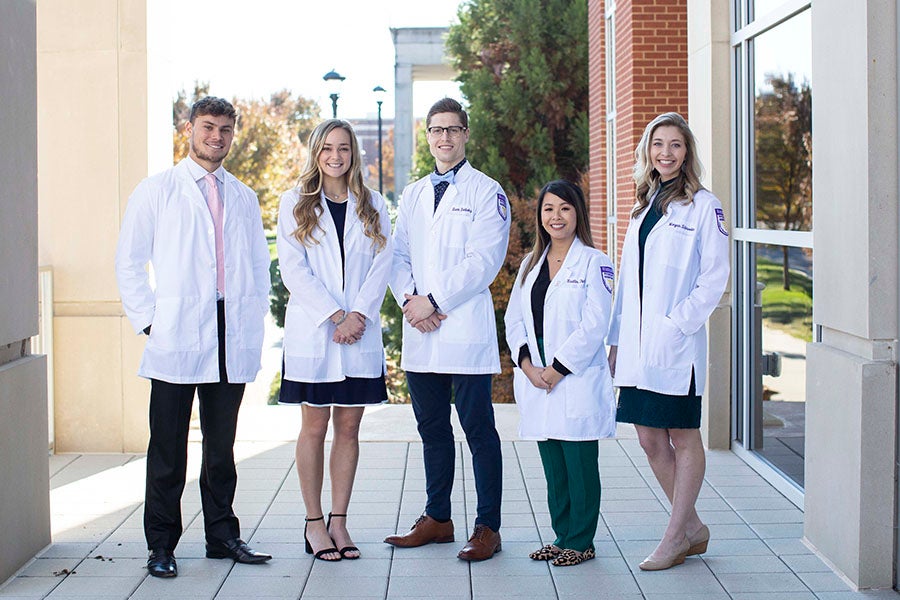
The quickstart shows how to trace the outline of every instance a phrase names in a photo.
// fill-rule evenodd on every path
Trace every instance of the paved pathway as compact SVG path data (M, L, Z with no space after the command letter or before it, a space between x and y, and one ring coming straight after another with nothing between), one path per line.
M188 484L183 502L186 531L176 551L180 575L174 581L149 578L144 568L146 553L141 526L144 461L143 455L58 455L50 458L53 544L0 588L0 599L22 598L75 599L255 599L368 598L391 599L437 598L478 600L520 598L808 600L863 598L899 598L893 591L854 592L801 542L803 513L730 452L709 452L706 481L697 507L713 533L708 553L666 572L643 573L636 564L652 550L667 521L667 506L631 430L622 426L619 439L601 441L600 464L603 485L602 518L595 542L599 558L575 567L557 568L527 559L527 553L552 539L545 499L546 489L535 443L515 441L515 407L497 407L504 454L503 551L490 561L471 565L454 558L472 525L475 501L468 451L460 443L454 500L457 543L397 550L380 542L386 534L408 529L425 504L422 453L409 407L387 406L368 411L364 424L359 472L348 523L364 558L332 564L312 560L304 551L302 532L304 511L294 470L293 443L299 412L290 407L252 407L242 412L238 443L239 479L236 507L246 539L255 547L275 555L275 559L264 566L234 565L231 561L203 559L203 534L197 483L199 443L192 442Z

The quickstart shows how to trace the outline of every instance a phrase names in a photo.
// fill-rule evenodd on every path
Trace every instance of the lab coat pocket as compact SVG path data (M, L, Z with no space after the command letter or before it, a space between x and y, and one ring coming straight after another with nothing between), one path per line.
M267 300L256 296L246 296L236 300L236 312L238 316L241 333L239 344L239 348L259 350L262 346L264 334L264 325L263 318L267 305Z
M576 378L571 375L564 377L565 387L558 391L565 391L565 412L567 418L586 418L598 415L604 396L611 391L605 388L612 385L602 366L593 366L588 368Z
M328 321L317 327L310 317L301 308L288 304L286 312L283 346L285 355L306 358L317 358L324 359L327 340L333 329Z
M537 418L534 414L534 400L536 393L545 394L543 390L536 389L521 369L516 367L513 374L513 388L515 401L522 420Z
M494 319L493 315L486 310L489 303L484 302L483 296L479 295L454 308L447 314L447 318L442 322L439 331L441 341L453 343L482 344L487 343L494 331L489 319Z
M669 266L681 270L685 269L690 262L696 240L693 229L685 229L686 226L679 226L670 222L664 233L665 237L660 249L660 253L663 263Z
M160 349L174 351L199 351L200 329L201 324L200 315L200 299L196 296L190 297L169 297L157 298L152 323L151 331L148 344Z
M693 359L690 349L690 340L667 315L656 320L657 325L650 336L649 358L648 363L655 366L670 368L686 367L692 365Z

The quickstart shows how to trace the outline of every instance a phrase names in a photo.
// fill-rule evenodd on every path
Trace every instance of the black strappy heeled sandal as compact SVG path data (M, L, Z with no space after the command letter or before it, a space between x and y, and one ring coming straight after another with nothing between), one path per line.
M314 554L314 558L320 560L327 562L333 562L340 561L343 556L336 547L331 547L319 551ZM304 534L305 546L305 550L307 554L313 554L313 549L307 536L308 523L323 520L325 516L321 516L317 518L305 518ZM339 554L339 558L324 558L324 554L330 554L332 553ZM330 514L329 516L329 524L330 522Z
M338 551L342 558L348 560L360 559L360 550L355 546L345 546ZM346 518L348 514L337 514L329 513L326 525L329 534L330 536L330 527L332 518ZM347 555L351 552L356 552L356 555Z

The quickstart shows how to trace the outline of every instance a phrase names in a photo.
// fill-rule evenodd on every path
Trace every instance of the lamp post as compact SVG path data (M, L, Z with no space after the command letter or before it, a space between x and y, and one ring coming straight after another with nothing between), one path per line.
M382 104L387 91L379 85L374 88L373 91L375 95L377 106L378 140L378 160L379 182L379 193L383 195L383 164L382 141Z
M329 96L332 102L332 106L333 118L337 118L337 105L341 84L346 79L333 69L323 76L323 78L329 91Z

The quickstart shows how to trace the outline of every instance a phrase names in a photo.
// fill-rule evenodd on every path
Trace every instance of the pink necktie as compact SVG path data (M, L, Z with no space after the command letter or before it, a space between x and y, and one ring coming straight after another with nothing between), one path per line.
M220 294L225 295L224 258L223 221L223 205L214 174L208 173L204 178L208 187L207 202L214 223L216 255L217 290Z

